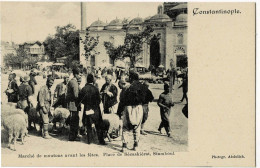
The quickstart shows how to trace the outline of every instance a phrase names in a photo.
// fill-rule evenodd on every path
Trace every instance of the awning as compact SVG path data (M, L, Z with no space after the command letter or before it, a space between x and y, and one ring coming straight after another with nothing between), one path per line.
M66 64L62 63L55 63L52 65L57 66L64 66Z
M164 68L164 66L162 65L157 66L160 68Z
M184 4L180 4L170 9L171 10L176 10L183 9L187 9L187 4L185 2Z

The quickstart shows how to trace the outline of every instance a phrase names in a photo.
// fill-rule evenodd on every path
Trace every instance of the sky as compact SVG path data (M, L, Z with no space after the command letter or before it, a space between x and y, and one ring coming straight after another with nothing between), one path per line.
M69 23L75 25L77 29L80 29L80 2L1 2L1 40L6 41L12 41L16 43L22 43L26 41L44 41L48 35L52 35L55 34L55 26L63 26ZM88 26L92 23L98 19L108 23L112 20L116 18L120 19L127 18L134 18L138 16L143 18L157 14L157 7L163 2L144 2L140 3L136 2L86 2L87 26Z

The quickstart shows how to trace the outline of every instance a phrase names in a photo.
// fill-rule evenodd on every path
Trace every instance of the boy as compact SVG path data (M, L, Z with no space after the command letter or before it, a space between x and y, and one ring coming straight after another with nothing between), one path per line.
M161 120L162 120L158 129L158 130L161 134L161 129L164 127L169 138L171 136L170 123L169 118L171 110L171 107L175 105L174 104L172 100L172 96L169 89L169 85L168 84L164 84L164 91L160 96L157 103L160 108Z

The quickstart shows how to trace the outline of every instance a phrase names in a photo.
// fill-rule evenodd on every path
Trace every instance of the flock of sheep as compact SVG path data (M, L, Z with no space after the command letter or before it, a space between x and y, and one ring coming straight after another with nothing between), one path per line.
M16 104L12 103L8 103L6 104L2 104L1 119L3 128L7 131L8 135L8 148L15 151L16 149L16 143L17 139L20 139L22 144L24 144L24 138L29 135L28 134L28 125L32 125L32 123L37 131L36 124L40 125L41 123L41 119L40 115L36 110L35 108L31 108L27 114L22 110L16 108ZM103 114L103 117L102 128L104 132L104 138L106 138L107 137L110 142L111 138L115 138L121 135L122 127L122 123L118 116L115 114ZM66 121L70 114L69 110L68 110L64 108L56 108L55 110L51 110L51 113L50 122L52 122L54 127L56 128L56 123L59 123L59 129L69 129L69 125L66 125ZM80 118L80 126L82 126L82 118ZM115 134L115 130L120 130L118 131ZM12 142L13 144L13 149L11 146Z

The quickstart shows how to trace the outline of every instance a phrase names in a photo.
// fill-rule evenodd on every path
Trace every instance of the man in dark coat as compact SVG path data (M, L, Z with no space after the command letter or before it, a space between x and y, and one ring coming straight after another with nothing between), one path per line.
M35 93L35 85L37 85L37 82L35 78L36 74L32 68L30 75L30 79L29 84L32 88L33 94Z
M103 145L105 144L105 142L103 138L103 134L101 129L102 119L101 113L100 106L99 107L101 101L100 98L99 90L93 85L94 83L94 78L93 74L88 74L87 79L87 83L81 90L79 96L80 104L81 102L84 106L83 117L83 124L86 125L87 129L87 135L88 143L90 143L93 137L91 137L93 129L96 129L98 138L99 139L99 143Z
M182 86L183 90L183 96L181 100L180 99L181 103L185 98L187 103L188 101L187 93L188 91L188 79L187 75L184 75L182 84L177 88L181 88Z
M8 79L9 79L8 87L6 91L5 92L8 98L8 102L17 103L18 99L18 86L15 79L15 75L14 74L10 74Z
M71 79L67 85L67 92L66 96L67 106L71 114L70 115L70 126L69 141L78 141L80 140L78 136L77 138L79 126L79 119L78 104L79 86L77 80L78 77L79 79L79 69L73 69L73 76L75 76Z
M138 146L140 134L140 132L143 116L143 105L145 102L145 96L147 88L140 82L139 81L139 75L135 72L130 72L129 75L129 79L131 84L125 91L123 96L122 97L121 101L125 107L125 109L123 112L122 121L123 119L123 131L122 136L123 144L122 149L123 153L126 148L126 144L125 133L126 130L133 130L134 144L133 149L136 150Z
M107 114L112 113L116 113L115 109L114 108L116 107L114 107L117 103L117 96L118 92L117 87L113 84L112 83L112 77L111 75L107 75L105 78L106 82L102 87L100 92L101 92L102 97L102 101L104 109L104 113Z
M27 113L28 113L29 109L29 108L32 104L32 96L33 94L32 89L30 85L28 83L30 79L30 77L28 76L24 76L22 79L21 77L22 81L22 82L18 88L18 98L17 107L23 110Z

